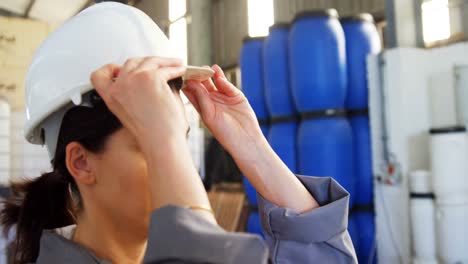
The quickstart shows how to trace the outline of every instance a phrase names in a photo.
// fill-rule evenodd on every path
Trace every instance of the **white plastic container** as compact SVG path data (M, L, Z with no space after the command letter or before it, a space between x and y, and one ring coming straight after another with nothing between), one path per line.
M435 210L434 198L429 194L412 194L410 202L411 224L414 254L413 255L419 262L417 263L427 263L422 261L431 261L437 258L436 241Z
M433 192L431 175L428 171L420 170L416 171L415 171L410 174L410 189L412 193L431 193Z
M433 129L431 131L431 153L432 175L433 189L435 194L438 199L447 196L452 196L456 194L468 194L468 135L464 127L449 127L451 128Z
M468 126L468 66L464 65L455 66L456 85L455 94L456 98L457 114L457 119L459 123Z
M442 262L443 263L468 263L468 226L467 222L468 216L468 200L457 197L450 201L450 199L446 199L443 203L437 201L436 217L438 241L438 255Z

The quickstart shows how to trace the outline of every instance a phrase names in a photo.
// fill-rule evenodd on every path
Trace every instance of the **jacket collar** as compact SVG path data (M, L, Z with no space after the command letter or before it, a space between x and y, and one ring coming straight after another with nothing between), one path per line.
M77 264L86 263L107 264L111 264L111 262L104 260L100 259L96 256L89 250L78 244L69 239L66 234L60 234L55 230L44 230L41 237L40 244L40 248L39 255L36 262L37 264L50 263L60 263Z

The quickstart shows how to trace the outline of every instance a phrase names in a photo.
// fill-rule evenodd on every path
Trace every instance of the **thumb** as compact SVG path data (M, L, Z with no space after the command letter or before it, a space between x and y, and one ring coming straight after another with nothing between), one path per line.
M93 86L100 96L104 99L106 99L109 92L110 92L108 88L113 82L113 78L114 78L119 75L120 70L120 66L116 64L107 64L92 73L90 77L91 82Z
M197 99L193 93L193 89L189 88L190 87L184 86L186 87L182 89L182 91L190 102L192 104L199 114L201 114L200 112L200 108L198 104Z
M215 71L214 80L215 84L218 89L218 91L229 96L235 96L240 93L240 90L236 88L233 84L229 82L225 76L223 71L222 70L218 65L215 65L211 68Z
M197 102L198 108L199 108L199 112L202 116L203 118L210 117L210 115L214 114L214 105L207 90L205 86L203 86L200 82L192 81L186 81L187 88L190 89L192 94Z

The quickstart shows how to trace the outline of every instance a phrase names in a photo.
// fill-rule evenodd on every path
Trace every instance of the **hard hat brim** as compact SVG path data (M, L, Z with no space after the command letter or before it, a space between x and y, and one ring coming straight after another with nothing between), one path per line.
M27 118L29 121L25 127L25 137L30 143L37 144L44 144L42 139L41 126L42 123L46 118L67 105L71 103L75 105L80 105L82 100L81 101L81 96L86 93L94 89L94 87L90 84L85 84L68 90L70 91L64 94L55 100L55 107L48 106L48 109L44 109L43 112L47 114L40 116L34 115L30 116L27 109ZM190 80L205 81L214 76L214 71L209 68L193 66L187 66L187 70L183 77L184 80Z

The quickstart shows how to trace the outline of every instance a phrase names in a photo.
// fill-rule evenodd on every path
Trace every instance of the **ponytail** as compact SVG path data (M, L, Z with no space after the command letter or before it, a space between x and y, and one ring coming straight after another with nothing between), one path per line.
M16 238L13 244L13 257L14 263L24 263L35 262L39 254L40 240L43 230L58 228L75 223L73 214L72 202L70 192L70 178L56 169L52 172L46 173L35 179L16 184L12 184L12 196L3 203L3 208L0 213L0 221L4 228L4 234L7 235L10 229L16 224Z
M35 262L39 253L41 235L44 229L53 229L76 223L75 215L83 209L82 199L76 183L66 167L66 147L68 143L76 141L83 145L88 150L95 153L103 150L107 138L114 132L121 128L122 124L108 109L104 103L100 102L93 107L79 106L69 109L63 118L59 134L52 172L44 174L38 178L19 183L11 184L12 196L3 203L3 207L0 212L0 222L4 228L4 233L8 234L10 229L16 226L16 237L13 244L13 257L14 263L22 263Z

